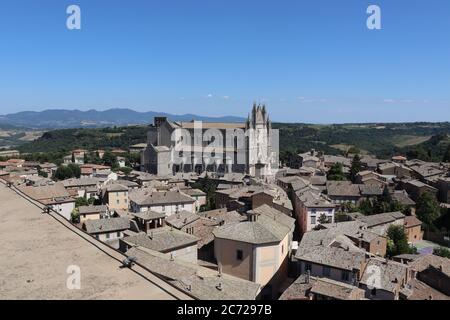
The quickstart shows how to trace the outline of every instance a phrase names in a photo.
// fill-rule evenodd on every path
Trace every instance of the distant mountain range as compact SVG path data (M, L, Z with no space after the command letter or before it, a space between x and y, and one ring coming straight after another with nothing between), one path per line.
M129 109L116 108L103 111L91 110L86 111L74 110L62 110L58 109L52 110L46 110L38 112L31 111L27 111L4 115L0 115L0 128L5 126L40 129L51 129L72 128L85 127L89 128L117 126L138 125L153 124L153 118L157 116L167 117L174 121L189 121L193 120L209 122L244 122L244 118L231 116L217 117L208 117L191 114L176 115L167 113L150 111L146 112L139 112Z

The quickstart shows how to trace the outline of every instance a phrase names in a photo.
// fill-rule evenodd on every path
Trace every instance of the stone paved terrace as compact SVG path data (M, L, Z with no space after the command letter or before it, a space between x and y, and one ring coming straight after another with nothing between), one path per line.
M42 214L43 211L0 182L0 262L0 299L159 299L190 299L188 297L165 282L138 266L134 266L132 270L120 267L124 257L119 253L85 235L68 223L46 214ZM68 265L78 265L81 269L81 290L68 290L66 284L68 274L66 273Z

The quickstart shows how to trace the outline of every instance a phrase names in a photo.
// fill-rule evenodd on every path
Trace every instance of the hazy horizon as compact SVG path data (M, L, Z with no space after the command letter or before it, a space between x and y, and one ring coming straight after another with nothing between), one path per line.
M198 117L218 118L229 117L246 119L246 117L238 115L228 114L213 116L188 112L189 113L173 113L165 111L152 110L148 110L140 111L130 108L123 108L118 107L114 108L110 108L102 109L90 108L83 110L76 108L69 108L65 109L57 108L37 110L28 110L20 111L8 114L0 114L0 118L8 115L21 113L26 112L34 112L57 111L81 111L79 112L95 111L100 112L112 110L128 110L141 113L153 112L156 113L162 113L177 116L190 115L200 116ZM416 121L381 121L349 122L316 122L294 121L279 121L271 119L273 123L295 124L318 125L347 125L353 125L378 124L387 124L406 123L404 124L413 123L446 123L450 122L450 120L430 121L424 121L420 120Z

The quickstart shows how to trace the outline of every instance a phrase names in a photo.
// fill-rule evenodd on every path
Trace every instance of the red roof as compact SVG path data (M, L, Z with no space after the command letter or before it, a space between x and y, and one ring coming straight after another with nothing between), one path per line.
M22 163L26 161L22 159L21 159L10 159L6 161L9 163Z
M93 173L93 169L89 167L81 167L81 173L82 175L91 174Z
M406 216L404 220L404 224L405 228L409 228L417 226L420 226L422 223L419 219L414 216Z

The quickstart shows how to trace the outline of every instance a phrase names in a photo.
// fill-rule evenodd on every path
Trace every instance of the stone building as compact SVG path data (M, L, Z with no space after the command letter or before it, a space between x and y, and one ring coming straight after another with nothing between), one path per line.
M266 178L274 175L278 162L278 154L276 146L278 142L277 136L273 134L271 123L265 106L254 104L251 113L245 123L219 123L194 121L186 122L171 121L164 117L155 117L154 124L148 133L147 142L147 147L142 154L142 170L159 176L172 175L178 172L194 172L201 173L206 171L224 174L230 172L245 173L258 178Z

